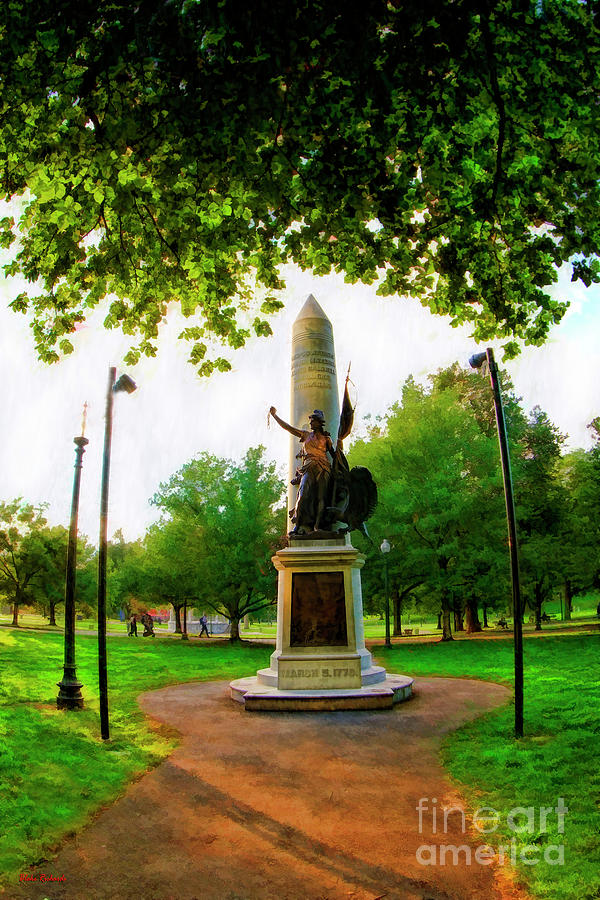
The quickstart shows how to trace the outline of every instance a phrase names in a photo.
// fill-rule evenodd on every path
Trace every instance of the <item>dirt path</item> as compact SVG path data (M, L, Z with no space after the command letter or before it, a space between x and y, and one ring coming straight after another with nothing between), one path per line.
M249 713L229 699L224 683L185 684L141 696L141 707L151 716L180 730L184 741L171 757L141 780L74 839L67 842L54 861L31 871L66 877L61 885L35 882L15 886L15 897L57 900L134 900L373 900L384 897L405 900L526 900L526 894L513 886L501 869L476 863L455 865L421 866L415 856L421 844L478 845L486 842L482 835L463 833L460 814L449 815L447 833L431 835L432 815L424 815L422 834L416 809L420 797L428 799L428 807L463 804L439 764L439 746L444 733L508 699L507 689L496 684L454 679L418 679L414 699L389 711L318 713Z

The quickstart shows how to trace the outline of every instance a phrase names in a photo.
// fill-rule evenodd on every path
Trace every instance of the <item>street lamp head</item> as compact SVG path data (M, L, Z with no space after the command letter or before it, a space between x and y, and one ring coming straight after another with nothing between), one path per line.
M131 377L126 374L122 374L119 378L114 385L113 390L115 392L124 391L130 394L136 390L137 386Z
M475 369L479 369L487 359L487 354L486 351L475 354L469 358L469 362L470 366Z
M380 550L382 554L386 554L390 552L391 548L391 546L388 540L384 538L380 546Z

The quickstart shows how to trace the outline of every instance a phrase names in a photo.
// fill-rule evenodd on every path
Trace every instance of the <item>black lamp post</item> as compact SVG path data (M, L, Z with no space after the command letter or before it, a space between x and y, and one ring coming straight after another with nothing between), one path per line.
M86 445L90 442L84 437L87 403L84 407L81 436L73 438L76 445L76 457L73 486L65 582L65 632L64 655L64 671L62 679L58 684L57 709L76 709L83 708L84 702L81 692L82 683L77 679L75 660L75 599L76 577L77 531L82 458Z
M109 372L106 403L104 447L101 490L100 527L98 567L98 652L101 736L104 741L110 738L109 729L106 638L106 588L108 497L112 428L113 401L115 392L124 391L131 394L136 388L136 383L125 373L116 381L116 367L109 367Z
M380 546L380 551L383 555L384 567L385 602L385 648L392 648L390 633L390 611L389 596L388 577L387 554L391 551L391 546L388 540L384 538Z
M518 739L523 736L523 653L522 620L517 534L509 451L506 430L503 406L499 383L497 366L494 357L492 348L487 348L486 352L476 354L469 359L471 367L479 368L487 361L493 394L503 476L510 553L512 585L514 637L515 722L515 735Z

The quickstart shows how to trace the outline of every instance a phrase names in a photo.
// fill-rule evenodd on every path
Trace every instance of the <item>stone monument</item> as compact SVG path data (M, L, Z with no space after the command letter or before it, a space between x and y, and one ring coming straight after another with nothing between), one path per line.
M309 415L315 409L321 410L327 423L336 428L340 414L337 377L332 325L312 294L307 299L292 327L290 402L290 423L304 430L310 430ZM297 467L298 442L290 438L289 461L289 472L294 473ZM297 496L297 485L293 483L293 474L290 474L288 490L288 513L294 509Z
M293 325L290 424L281 419L273 406L269 413L291 434L288 506L291 527L287 546L272 558L278 573L277 642L268 669L259 670L255 677L238 679L230 683L231 696L249 710L344 709L385 709L411 696L412 678L388 674L381 666L374 666L364 640L360 570L365 558L351 545L350 530L362 526L376 503L376 489L368 470L358 467L350 471L343 453L342 440L350 431L353 411L348 400L347 381L340 415L332 326L320 306L311 294ZM337 436L335 446L327 427Z

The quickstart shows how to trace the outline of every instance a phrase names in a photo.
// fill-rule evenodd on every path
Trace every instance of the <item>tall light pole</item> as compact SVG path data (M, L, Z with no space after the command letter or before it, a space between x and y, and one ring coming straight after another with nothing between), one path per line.
M82 685L77 678L75 660L75 597L78 515L82 459L85 447L90 442L84 437L86 418L87 402L84 406L81 435L74 438L76 456L73 486L65 582L65 618L64 671L62 679L58 684L57 709L76 709L83 708L84 702L81 692Z
M503 477L511 564L513 611L514 643L515 736L519 738L523 736L523 653L522 618L517 533L509 452L504 413L497 368L492 348L488 348L485 352L473 355L469 361L472 368L480 369L483 363L487 362L493 394Z
M391 546L388 540L384 538L380 546L380 551L383 555L384 567L385 604L385 648L392 648L390 633L390 613L389 596L388 577L387 554L391 551Z
M107 548L108 496L112 431L112 421L114 393L121 391L132 393L136 388L136 383L125 373L116 381L116 367L109 367L109 372L106 402L104 446L101 491L98 569L98 652L101 738L107 741L110 736L109 729L106 640L106 584Z

